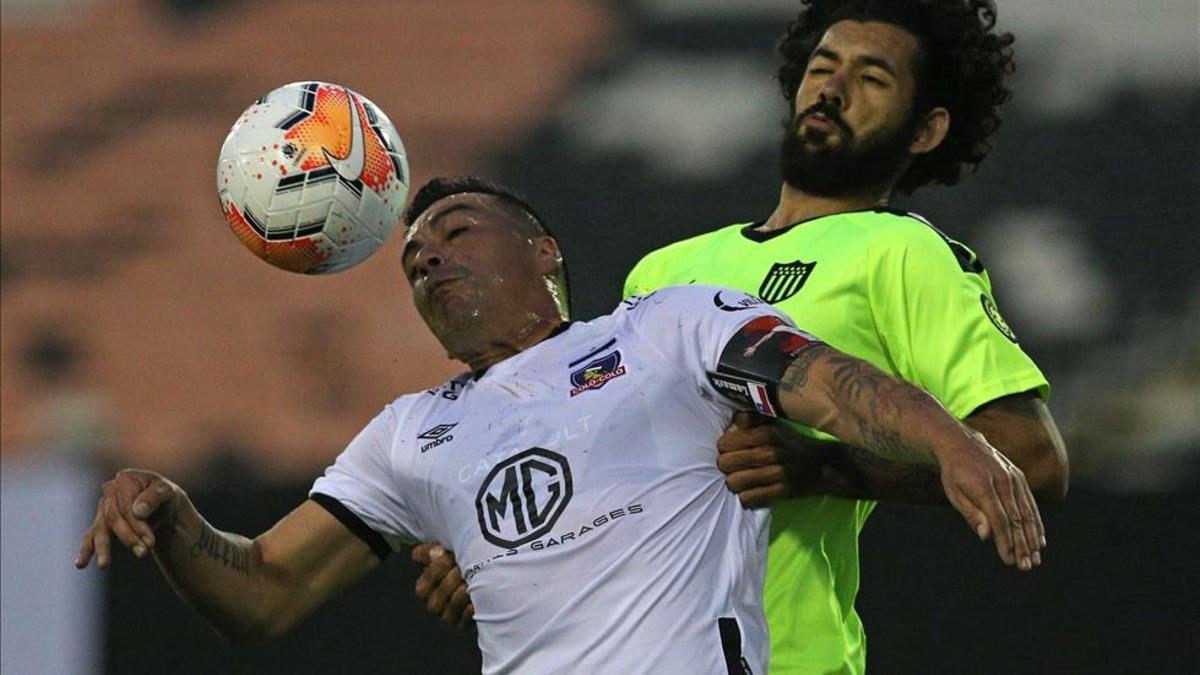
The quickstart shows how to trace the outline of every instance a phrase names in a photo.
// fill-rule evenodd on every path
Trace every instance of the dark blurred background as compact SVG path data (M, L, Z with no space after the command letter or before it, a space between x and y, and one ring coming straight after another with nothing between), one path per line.
M411 593L416 567L398 558L275 645L249 649L228 647L175 598L152 566L121 557L110 573L75 572L70 564L104 476L123 465L156 469L181 482L216 526L254 535L303 500L307 486L385 402L458 372L418 320L399 272L397 240L346 274L301 278L256 262L227 231L215 200L216 154L230 124L256 97L286 82L316 78L355 87L386 110L404 138L416 184L439 174L478 173L512 184L544 212L566 247L579 319L609 311L633 262L656 246L731 223L764 218L777 199L776 145L786 107L774 83L773 44L798 6L784 0L429 0L328 3L309 0L5 0L0 29L0 432L3 620L0 668L5 673L477 672L474 639L425 618ZM955 188L931 188L902 203L980 253L1006 317L1055 387L1051 404L1071 450L1072 492L1064 506L1045 509L1050 542L1045 565L1031 576L1003 569L948 510L881 506L864 532L860 608L867 626L869 669L876 673L1161 673L1199 670L1195 524L1200 514L1200 146L1200 11L1195 0L1150 0L1129 4L999 0L1000 25L1017 35L1018 73L997 148L976 174Z

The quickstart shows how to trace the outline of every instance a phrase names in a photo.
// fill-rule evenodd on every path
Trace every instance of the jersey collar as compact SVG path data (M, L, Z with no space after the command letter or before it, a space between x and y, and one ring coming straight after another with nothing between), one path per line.
M763 243L786 233L797 226L826 218L851 214L871 212L878 213L888 213L906 215L905 212L886 207L879 206L870 208L833 213L796 222L774 231L764 232L756 229L765 223L761 220L750 223L742 227L740 231L743 237L757 243Z

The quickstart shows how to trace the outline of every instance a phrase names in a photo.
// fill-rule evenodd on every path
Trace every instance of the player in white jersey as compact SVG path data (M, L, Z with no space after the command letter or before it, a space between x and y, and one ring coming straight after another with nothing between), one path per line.
M426 392L401 396L368 424L313 487L309 500L255 540L217 531L202 519L179 486L152 472L126 469L106 484L96 519L86 536L76 565L85 566L94 554L105 568L113 535L139 557L152 554L176 590L227 636L258 637L278 635L407 541L445 541L460 560L474 603L485 672L766 673L769 643L761 607L767 513L743 508L716 467L715 441L735 411L751 409L816 426L885 456L938 463L949 498L982 536L994 535L1000 548L1027 554L1037 549L1041 525L1032 496L1019 471L927 395L811 338L766 304L738 292L706 287L671 288L624 302L614 313L586 323L565 323L560 249L528 205L499 187L470 180L430 182L414 199L403 260L418 311L449 353L472 371Z

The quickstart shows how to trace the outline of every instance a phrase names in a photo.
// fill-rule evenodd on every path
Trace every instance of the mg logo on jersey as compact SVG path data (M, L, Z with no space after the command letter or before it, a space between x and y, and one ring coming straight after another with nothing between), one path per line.
M797 293L803 286L815 266L816 262L807 263L797 260L790 263L775 263L767 273L761 284L757 295L767 302L773 304L784 301Z
M573 492L571 472L567 459L562 455L546 449L535 447L519 453L495 466L484 480L477 495L476 506L479 525L484 538L495 545L507 548L516 547L545 535L550 531L570 500Z

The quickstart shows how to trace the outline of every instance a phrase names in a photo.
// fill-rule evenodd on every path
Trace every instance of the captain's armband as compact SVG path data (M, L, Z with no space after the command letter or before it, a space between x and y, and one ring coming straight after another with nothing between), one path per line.
M819 339L792 326L777 316L764 315L751 320L736 331L723 348L716 372L707 373L710 384L715 390L736 403L750 407L767 416L778 417L781 411L777 392L780 381L790 365L801 353L815 346L823 344Z

